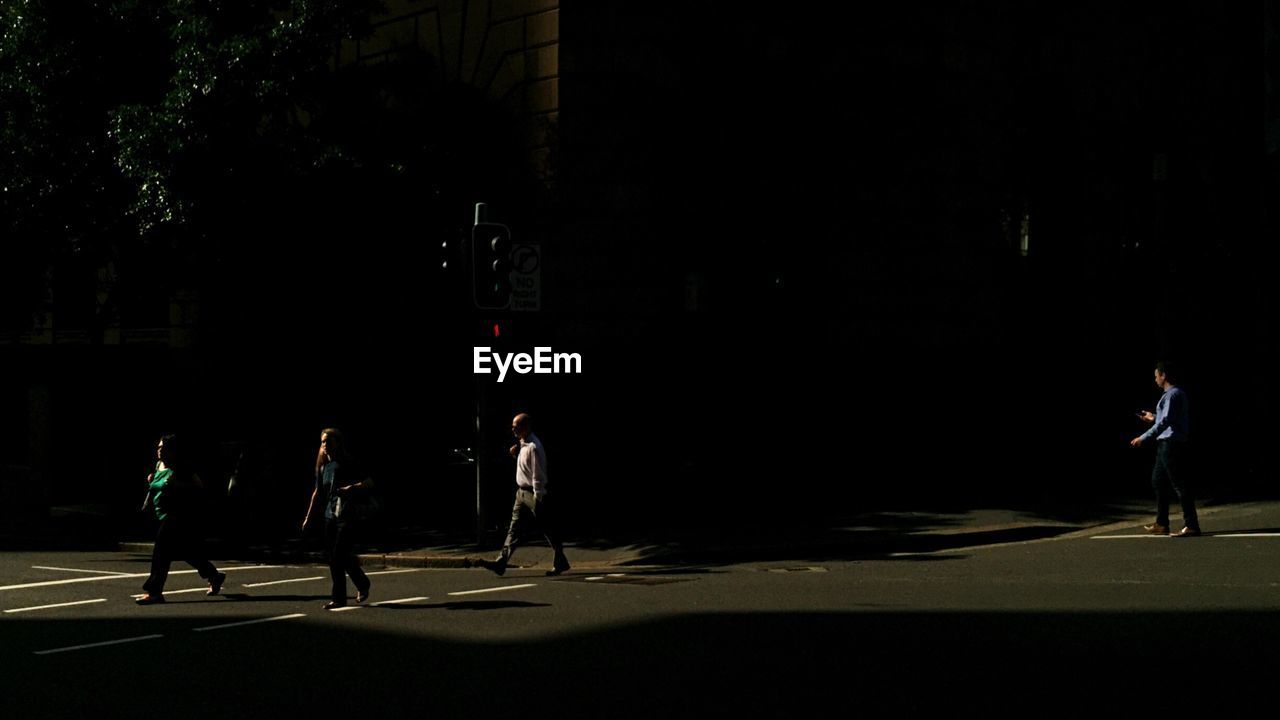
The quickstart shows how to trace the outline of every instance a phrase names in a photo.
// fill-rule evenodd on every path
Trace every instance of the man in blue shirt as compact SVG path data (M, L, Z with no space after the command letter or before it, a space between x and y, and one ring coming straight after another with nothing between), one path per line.
M1152 483L1157 497L1157 516L1153 525L1144 526L1149 534L1169 535L1169 521L1168 516L1170 491L1175 492L1181 503L1185 527L1173 537L1193 537L1201 534L1192 490L1185 463L1186 448L1189 435L1188 403L1185 392L1175 385L1175 374L1169 362L1159 362L1154 371L1155 384L1165 391L1157 405L1156 412L1143 411L1137 414L1144 421L1154 423L1151 428L1131 441L1131 446L1139 447L1153 438L1156 442L1156 457L1152 475Z

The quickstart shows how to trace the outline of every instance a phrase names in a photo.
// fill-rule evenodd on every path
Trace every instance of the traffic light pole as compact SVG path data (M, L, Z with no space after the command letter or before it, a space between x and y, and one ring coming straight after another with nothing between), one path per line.
M476 405L475 426L477 441L475 458L476 528L477 546L483 545L487 528L487 519L484 506L483 479L489 465L487 438L484 420L488 413L485 405L487 393L485 382L480 375L476 375ZM474 265L478 256L475 244L481 240L473 230L487 223L487 203L475 203L471 253L473 278L477 273L477 269Z
M484 381L477 379L475 428L476 426L477 442L475 458L476 477L476 525L477 547L483 544L486 527L486 520L483 503L483 469L487 464L486 435L482 419L484 415L483 409L485 392Z
M475 308L490 317L500 317L510 309L513 295L512 266L512 233L508 226L490 221L488 217L488 206L484 203L476 203L470 245L472 292ZM476 407L476 428L478 448L476 459L476 517L478 542L482 542L487 526L484 502L483 482L491 463L488 454L486 419L489 414L490 391L486 383L477 374ZM494 320L492 345L499 338L499 324ZM477 319L488 319L478 314Z
M480 375L476 375L476 407L475 426L477 435L476 472L476 524L477 546L483 545L486 521L483 504L483 471L487 461L486 435L483 425L485 384ZM487 217L487 205L483 203L476 203L474 210L474 226L485 222Z

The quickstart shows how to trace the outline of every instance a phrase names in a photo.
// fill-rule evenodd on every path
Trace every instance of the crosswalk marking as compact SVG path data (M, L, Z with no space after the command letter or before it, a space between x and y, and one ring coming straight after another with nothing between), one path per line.
M33 652L36 655L44 655L105 646L162 638L162 634L154 634L143 636L81 645L38 651Z
M1280 537L1280 533L1254 532L1243 532L1235 533L1228 532L1224 533L1205 533L1200 537L1209 538L1267 538ZM1172 535L1134 534L1128 534L1124 535L1106 535L1092 536L1091 539L1098 540L1129 539L1144 539L1148 538L1157 539L1169 539Z
M69 572L74 572L109 575L120 576L128 576L130 573L110 571L66 568L46 566L31 566L31 569Z
M194 631L199 632L244 626L276 621L305 617L306 613L296 613L285 615L240 622L198 628L194 628Z
M244 584L243 587L258 587L281 584L321 580L326 578L323 576L312 576L312 577L288 579L248 584Z
M17 613L56 608L81 605L98 603L103 602L107 602L107 598L98 598L100 599L87 600L54 604L22 608L8 609L3 611L6 613Z
M493 588L447 593L451 596L459 596L499 592L533 587L537 584L520 584Z
M100 576L52 581L48 581L0 586L0 591L82 583L108 581L129 578L149 578L150 572L144 573L129 573L120 575ZM263 565L247 566L226 567L222 568L223 573L242 570L263 569L273 568L273 566ZM197 574L196 570L171 571L170 575Z

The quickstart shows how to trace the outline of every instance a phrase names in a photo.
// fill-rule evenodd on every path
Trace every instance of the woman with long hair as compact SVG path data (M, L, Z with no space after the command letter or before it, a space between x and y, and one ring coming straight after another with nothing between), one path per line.
M317 508L317 499L324 499L325 547L332 581L330 601L323 606L326 611L347 605L346 575L350 575L357 592L356 603L362 603L368 600L371 582L361 568L359 559L354 552L354 542L362 530L372 503L370 494L374 486L373 481L348 453L343 435L336 427L322 430L315 468L315 485L301 528L306 531Z
M180 446L175 435L167 434L161 437L157 445L155 470L147 478L149 490L144 506L151 506L159 523L153 551L150 575L142 587L146 594L135 601L141 605L165 603L163 592L171 564L175 560L183 560L192 566L209 585L206 595L218 595L226 579L207 558L199 525L198 510L198 495L202 485L199 477L186 466L179 451Z

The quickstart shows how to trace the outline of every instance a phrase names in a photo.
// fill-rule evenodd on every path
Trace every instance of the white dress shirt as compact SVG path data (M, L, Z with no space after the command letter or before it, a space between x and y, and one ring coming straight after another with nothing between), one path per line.
M546 494L548 486L545 454L542 443L535 433L530 433L527 440L520 440L521 446L517 461L517 485L524 489L531 489L540 498Z

